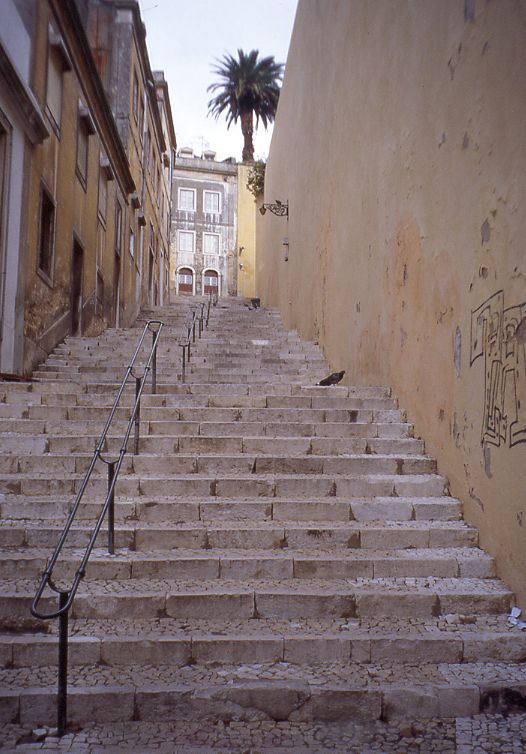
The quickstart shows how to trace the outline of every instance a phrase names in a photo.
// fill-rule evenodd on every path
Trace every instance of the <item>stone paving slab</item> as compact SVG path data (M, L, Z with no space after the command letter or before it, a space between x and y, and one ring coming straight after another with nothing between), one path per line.
M90 725L76 733L71 733L59 740L50 735L39 742L16 745L16 740L31 736L30 730L10 724L3 732L3 750L7 754L41 751L69 752L76 754L199 754L323 754L330 751L340 754L520 754L526 750L526 715L479 715L472 718L456 718L445 720L416 718L398 723L376 722L366 726L359 723L327 723L307 724L284 722L271 724L265 721L249 723L235 722L210 724L188 723L117 723L110 726Z

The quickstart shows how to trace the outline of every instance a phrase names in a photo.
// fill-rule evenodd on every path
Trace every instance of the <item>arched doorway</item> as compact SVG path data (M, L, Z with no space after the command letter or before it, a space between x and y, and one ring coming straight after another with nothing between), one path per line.
M203 270L203 291L204 295L215 294L219 295L219 273L215 270L211 269Z
M192 295L195 291L195 278L194 271L189 267L182 267L177 270L177 278L176 280L177 288L176 292L181 294Z

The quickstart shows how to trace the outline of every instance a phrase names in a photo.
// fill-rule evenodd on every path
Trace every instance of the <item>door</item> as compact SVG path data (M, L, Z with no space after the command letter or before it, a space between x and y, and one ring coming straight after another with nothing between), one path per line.
M71 278L71 335L81 335L82 331L82 307L83 285L83 265L84 251L76 239L73 245L73 252Z

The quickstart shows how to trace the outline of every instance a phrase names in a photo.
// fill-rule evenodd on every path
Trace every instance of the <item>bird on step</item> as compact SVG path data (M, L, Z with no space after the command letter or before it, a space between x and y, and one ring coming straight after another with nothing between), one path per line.
M318 385L322 386L326 386L335 385L340 382L345 374L345 370L341 370L343 371L333 373L319 382Z

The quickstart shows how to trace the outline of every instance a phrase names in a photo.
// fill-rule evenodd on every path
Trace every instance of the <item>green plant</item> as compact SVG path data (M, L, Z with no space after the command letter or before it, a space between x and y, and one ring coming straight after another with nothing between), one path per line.
M253 195L255 199L263 195L264 189L266 163L262 160L258 160L252 164L248 176L247 185L246 183L247 188Z
M227 121L227 129L234 122L241 121L241 128L244 139L242 158L243 162L252 162L254 158L253 135L254 115L257 126L260 119L265 127L274 121L280 93L280 84L283 74L284 65L275 61L273 56L258 59L259 51L254 49L248 54L238 48L238 59L226 53L222 59L217 60L213 72L220 77L220 81L212 84L206 90L210 92L217 92L208 104L209 113L217 118L224 113Z

